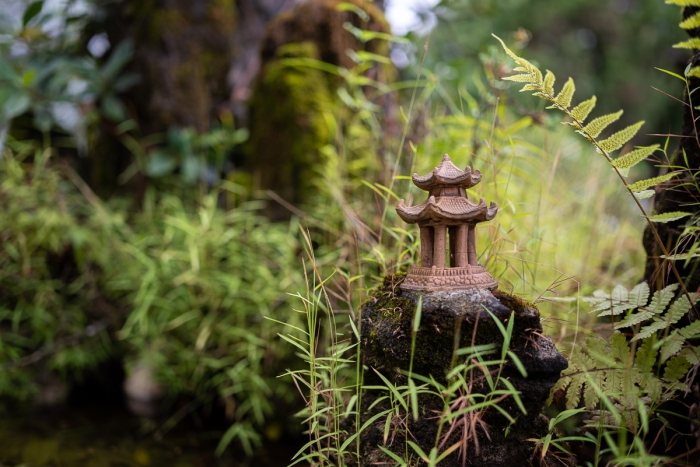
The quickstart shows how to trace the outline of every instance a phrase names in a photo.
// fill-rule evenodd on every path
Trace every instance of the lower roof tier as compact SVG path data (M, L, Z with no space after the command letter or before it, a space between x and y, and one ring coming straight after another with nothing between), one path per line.
M476 223L481 222L488 221L494 218L498 210L497 204L493 202L487 207L485 199L481 197L480 204L475 204L466 197L458 196L439 196L441 197L430 196L428 200L416 206L405 206L403 199L399 202L396 209L399 216L407 223L413 223L431 221L440 221L447 220Z

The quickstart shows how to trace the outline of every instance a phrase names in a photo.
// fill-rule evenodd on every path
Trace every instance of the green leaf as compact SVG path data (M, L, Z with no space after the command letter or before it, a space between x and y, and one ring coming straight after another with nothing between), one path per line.
M520 57L517 55L505 45L504 41L494 34L491 35L498 40L501 44L505 52L512 58L522 67L529 73L533 73L536 68L529 62L525 59Z
M642 180L632 184L627 185L630 190L634 192L638 192L646 189L652 186L665 182L679 174L675 172L673 172L668 174L656 177L650 179Z
M659 148L659 144L645 147L639 147L612 161L610 164L619 169L626 169L628 170L633 167L646 158Z
M691 213L681 212L669 212L650 216L647 218L653 222L662 223L666 223L674 221L691 215Z
M568 110L575 91L575 84L572 78L569 78L558 95L555 97L554 102L561 107ZM551 106L547 108L552 108L555 106Z
M635 136L645 121L640 121L623 129L615 133L606 139L598 143L598 146L603 150L607 152L611 152L620 148Z
M623 113L623 110L602 116L597 118L593 120L588 124L581 130L584 134L592 138L596 138L606 127L618 120Z
M638 200L646 199L651 197L655 194L655 190L646 190L639 192L635 192L634 195Z
M637 308L644 306L648 303L650 291L649 287L647 282L641 282L634 287L629 293L629 302L632 307Z
M679 334L677 331L673 331L669 336L664 339L664 342L661 348L660 363L663 363L667 360L672 356L679 352L683 345L685 341Z
M596 96L592 96L591 98L580 103L575 107L571 111L572 117L580 123L583 123L595 106L597 100Z
M649 373L652 369L656 361L658 350L655 344L655 339L646 339L636 352L635 358L635 362L638 368L644 373Z
M615 325L614 329L616 330L625 328L630 327L647 320L653 318L654 313L647 311L642 311L637 313L632 313L627 316L620 322Z
M625 336L619 332L611 335L610 341L611 355L615 358L620 360L623 364L626 363L630 355L630 350L629 345Z
M679 334L683 336L684 338L688 339L695 338L700 332L700 321L696 321L685 327L678 330Z
M688 370L691 366L684 356L676 356L669 360L667 364L665 369L663 378L670 382L675 382L679 381L686 376Z
M554 94L554 88L553 88L555 81L555 76L550 70L546 70L543 87L545 93L552 95Z
M686 79L682 76L676 73L661 68L655 67L657 70L675 77L683 81L684 82L686 82Z
M680 23L679 27L683 29L695 29L700 27L700 12L696 12L696 13L687 18Z
M526 83L531 83L536 82L536 78L533 76L529 74L518 74L520 75L515 75L502 78L504 80Z
M22 20L22 24L24 28L35 16L36 16L40 13L43 7L44 1L42 0L40 1L36 1L32 3L27 7L25 11Z
M700 38L692 38L692 39L678 43L673 45L673 48L690 49L694 50L696 49L700 49Z
M676 290L680 286L677 284L672 284L660 290L655 292L649 305L642 309L652 312L654 314L659 314L663 312L673 298Z
M9 121L10 120L24 113L30 108L31 100L29 96L23 93L12 93L6 101L4 102L0 108L2 111L2 119Z

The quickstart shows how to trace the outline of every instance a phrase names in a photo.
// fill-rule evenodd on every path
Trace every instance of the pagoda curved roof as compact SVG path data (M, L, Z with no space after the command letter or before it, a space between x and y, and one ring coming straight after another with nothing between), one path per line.
M430 196L428 200L416 206L405 206L403 200L400 200L396 208L398 214L406 223L413 223L432 220L437 221L444 219L465 222L472 222L476 223L481 222L488 221L494 218L498 210L497 204L492 201L488 207L483 197L477 205L466 197L458 196L439 196L441 197Z
M440 186L456 186L466 188L471 188L480 182L482 176L479 170L472 172L471 168L467 166L465 170L459 169L451 160L449 155L445 154L441 162L433 171L426 175L422 176L413 173L412 179L415 185L425 191L429 191L433 188Z

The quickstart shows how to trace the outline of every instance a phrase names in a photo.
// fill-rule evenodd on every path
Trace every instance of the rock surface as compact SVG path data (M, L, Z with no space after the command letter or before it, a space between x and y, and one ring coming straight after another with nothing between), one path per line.
M540 413L551 388L567 365L566 359L558 352L550 338L544 336L536 306L497 290L474 289L425 292L405 291L400 288L400 278L388 276L383 286L374 291L363 307L361 327L363 364L367 367L364 383L367 387L384 385L378 372L396 386L406 385L413 347L413 374L434 378L440 384L454 383L454 379L448 379L449 371L464 360L456 350L478 345L495 344L494 352L483 356L484 360L499 359L504 342L503 334L495 320L507 328L509 319L514 319L509 349L519 359L528 375L524 378L510 356L501 368L491 367L493 377L501 377L496 389L507 389L503 380L508 380L518 392L527 414L523 414L514 398L508 395L497 405L516 420L513 424L497 409L491 408L479 413L479 417L463 418L475 424L465 430L458 426L444 439L449 428L445 423L440 433L438 420L445 410L444 402L436 395L418 395L419 418L415 421L411 415L394 419L385 444L386 416L381 416L362 432L363 454L362 465L392 461L378 446L386 448L401 456L405 455L406 435L427 453L438 443L445 441L441 451L460 442L461 447L441 462L441 466L488 466L555 465L549 460L540 461L533 455L535 443L527 440L538 439L548 433L548 420ZM362 403L364 422L389 407L388 401L380 399L386 392L371 390L364 393ZM487 394L490 390L482 373L476 370L468 382L472 393ZM419 301L421 305L420 325L413 344L413 322Z

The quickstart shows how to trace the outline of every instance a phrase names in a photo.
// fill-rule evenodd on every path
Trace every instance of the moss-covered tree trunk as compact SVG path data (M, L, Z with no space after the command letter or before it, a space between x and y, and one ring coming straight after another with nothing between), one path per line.
M384 56L388 56L388 44L382 40L359 41L348 29L352 27L375 32L389 33L390 29L380 9L365 0L310 0L279 16L269 23L262 45L260 58L261 66L249 105L250 139L244 151L257 188L273 191L286 201L294 205L303 204L314 189L315 165L322 163L321 149L335 140L335 117L342 106L336 93L343 80L335 74L323 71L313 64L319 60L333 66L350 69L357 65L349 53L363 50ZM376 66L366 71L366 75L380 82L389 81L387 67ZM288 211L282 206L275 203L270 205L270 215L279 220L288 216ZM357 13L358 8L366 12L366 17Z
M686 90L684 101L689 105L683 105L683 127L679 147L671 159L671 166L687 169L681 175L668 182L669 186L655 196L654 211L656 214L679 211L693 213L694 220L700 210L700 199L694 175L700 167L700 141L697 130L700 111L696 108L700 102L700 98L695 94L688 95ZM677 282L667 262L661 257L663 253L651 230L648 226L644 233L643 242L648 256L644 279L660 288L664 284ZM694 242L689 238L681 239L688 217L680 220L664 224L659 222L655 226L667 250L673 254L683 253L689 250ZM696 259L688 262L682 261L674 262L685 282L690 293L700 290L700 262ZM692 91L700 87L700 76L689 76L688 88ZM700 51L694 49L694 54L690 60L690 68L700 66ZM699 12L699 7L684 7L683 12L683 20ZM700 27L688 31L691 38L700 38Z

